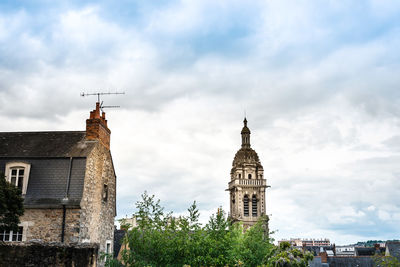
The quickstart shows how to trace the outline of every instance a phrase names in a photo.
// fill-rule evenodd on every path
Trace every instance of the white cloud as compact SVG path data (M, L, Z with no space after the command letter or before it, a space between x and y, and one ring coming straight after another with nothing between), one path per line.
M122 105L122 109L106 111L112 133L111 145L118 178L118 216L132 213L134 203L145 189L160 198L167 208L181 214L196 199L204 221L221 205L228 211L228 195L225 191L234 154L240 145L241 120L246 109L252 134L252 144L260 156L271 189L267 190L267 213L271 215L271 230L278 229L274 237L328 237L341 243L357 241L364 238L391 238L398 233L382 229L399 222L399 151L396 137L399 131L398 54L399 38L395 27L389 27L379 35L363 34L348 5L330 1L330 9L324 9L310 0L294 5L290 2L257 2L254 6L240 1L179 1L144 13L140 24L135 24L135 18L125 18L128 24L104 16L102 5L78 7L55 12L48 23L35 24L37 17L28 10L0 16L0 41L5 50L0 49L0 66L0 131L53 130L82 130L87 116L95 100L78 98L81 91L124 90L127 95L105 98L106 103ZM240 37L226 35L227 40L222 47L197 52L195 37L236 34L235 30L244 32ZM360 30L362 37L350 39L347 27ZM368 234L358 229L372 225L382 231ZM231 57L224 53L239 43L242 47ZM251 15L244 26L237 17ZM335 26L341 18L346 24ZM359 11L358 5L353 4L354 12ZM394 14L382 8L379 12Z

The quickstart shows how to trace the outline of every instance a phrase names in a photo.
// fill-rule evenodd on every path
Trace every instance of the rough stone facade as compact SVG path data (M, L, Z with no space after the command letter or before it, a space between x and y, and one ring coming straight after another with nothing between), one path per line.
M266 181L264 177L264 172L257 153L250 146L250 131L247 125L247 121L245 118L244 122L244 126L241 132L242 138L242 147L236 154L232 166L231 175L231 179L228 190L230 193L230 216L235 221L241 221L245 229L255 224L261 216L266 215L265 197Z
M63 209L26 209L24 215L20 218L21 224L24 228L23 241L37 240L41 240L45 242L61 242ZM80 231L79 222L81 210L79 209L66 209L64 239L66 244L79 242L79 235Z
M99 143L92 151L87 160L87 164L84 189L81 203L80 232L80 242L98 243L100 251L105 252L107 248L107 241L109 245L109 251L112 252L113 244L114 222L116 202L116 179L110 151Z

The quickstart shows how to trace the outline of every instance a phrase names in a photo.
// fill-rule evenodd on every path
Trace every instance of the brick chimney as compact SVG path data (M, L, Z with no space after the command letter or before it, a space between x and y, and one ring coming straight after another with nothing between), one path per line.
M380 244L376 243L374 245L375 251L375 255L380 255L381 254L380 249Z
M102 112L101 117L100 114L100 106L99 102L96 102L96 109L90 112L90 118L86 120L86 139L89 140L97 140L102 144L108 149L110 149L110 136L111 132L109 128L107 126L107 121L105 118L105 112Z
M320 252L319 255L321 258L321 263L327 263L328 261L328 256L326 251L322 252Z

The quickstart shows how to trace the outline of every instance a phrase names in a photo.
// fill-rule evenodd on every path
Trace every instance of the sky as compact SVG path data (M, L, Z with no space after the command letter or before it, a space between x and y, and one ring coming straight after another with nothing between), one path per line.
M135 204L145 190L159 198L166 210L181 215L196 200L203 222L220 207L229 211L228 183L234 155L240 147L240 133L245 113L252 133L252 147L259 154L268 185L266 203L274 238L328 238L337 244L347 244L359 241L400 239L400 19L400 2L395 0L347 1L291 1L187 0L165 1L53 1L0 1L0 131L30 131L85 130L85 121L96 102L96 97L80 97L81 93L125 91L125 95L103 96L104 105L120 105L119 109L107 109L108 124L111 130L111 149L117 176L117 218L131 216L135 211Z

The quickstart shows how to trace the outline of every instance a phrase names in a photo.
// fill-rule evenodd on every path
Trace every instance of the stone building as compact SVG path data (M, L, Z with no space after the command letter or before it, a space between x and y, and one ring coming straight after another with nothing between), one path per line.
M227 191L230 191L230 216L235 221L241 221L245 229L255 224L261 216L266 215L265 190L267 186L264 176L264 171L256 151L251 148L250 141L250 136L251 132L247 126L247 120L245 117L244 122L244 126L241 132L242 140L241 148L237 152L234 158L230 175L231 177Z
M100 252L112 252L114 229L114 218L116 214L116 177L110 149L110 133L104 111L100 116L100 105L96 102L96 109L90 112L90 118L86 120L86 131L17 132L0 132L0 172L4 172L6 180L21 189L24 200L25 214L20 218L21 224L17 233L11 231L0 233L0 240L5 241L21 241L40 240L44 242L60 242L68 244L78 243L98 243Z
M277 242L279 244L283 242L288 242L293 246L301 247L306 246L314 247L315 246L330 246L331 244L329 239L325 238L317 239L313 238L311 239L304 238L306 239L298 238L292 238L288 239L283 239Z

